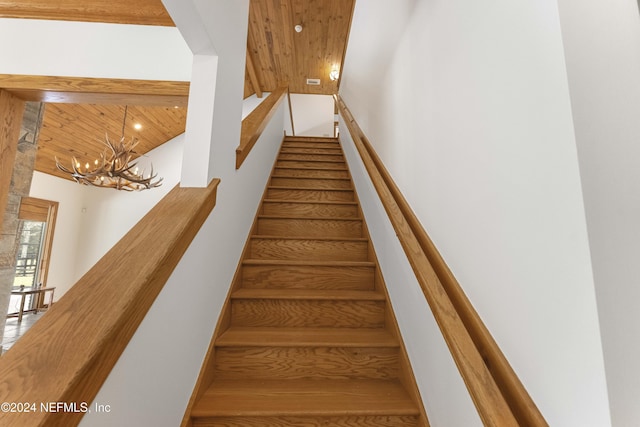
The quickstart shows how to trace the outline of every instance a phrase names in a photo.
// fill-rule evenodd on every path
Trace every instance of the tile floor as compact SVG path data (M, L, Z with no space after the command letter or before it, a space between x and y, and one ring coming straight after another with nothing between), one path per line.
M7 318L2 341L0 354L6 352L34 323L41 318L44 312L38 313L25 313L21 323L18 323L17 317Z

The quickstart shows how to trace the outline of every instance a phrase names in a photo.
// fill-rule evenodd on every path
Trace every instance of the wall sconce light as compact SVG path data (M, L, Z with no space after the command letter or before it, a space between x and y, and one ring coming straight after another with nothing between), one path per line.
M339 70L334 68L334 69L331 70L329 76L332 82L338 79L339 77Z

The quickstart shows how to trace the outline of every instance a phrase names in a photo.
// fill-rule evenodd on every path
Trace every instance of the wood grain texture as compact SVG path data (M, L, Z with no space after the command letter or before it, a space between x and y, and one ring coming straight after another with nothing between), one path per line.
M303 187L322 187L339 182L351 183L346 167L336 168L334 163L325 171L315 161L311 166L296 170L311 171L311 175L298 177L282 176L280 167L273 170L271 180L283 180L267 188L254 222L230 296L225 305L229 311L226 330L212 339L210 354L203 369L211 383L204 392L201 385L190 413L192 425L269 426L295 425L304 426L334 425L355 426L428 426L417 391L407 392L404 384L416 385L405 380L408 371L404 350L389 323L394 321L386 294L380 291L383 284L376 276L378 270L363 219L353 189L323 190ZM331 144L334 155L341 155L334 140L296 138L294 144ZM292 138L285 136L280 155L284 155ZM347 201L318 200L333 197L351 199ZM340 172L340 178L325 174Z
M0 0L0 17L31 19L42 19L130 24L166 26L175 26L160 0L136 0L135 7L131 7L131 2L126 0L57 0L53 2L45 0L22 0L18 2L14 0Z
M46 104L43 122L39 135L35 167L37 171L67 179L72 179L56 167L56 156L66 167L71 167L71 158L75 157L84 165L100 158L105 149L104 141L107 134L112 143L121 140L125 110L124 106L116 105L70 104ZM130 106L127 109L126 125L124 132L126 140L137 139L138 143L134 151L140 155L147 153L184 132L186 123L186 109L170 107ZM142 129L135 129L134 124L139 124Z
M232 309L232 324L239 326L264 327L341 327L352 328L356 327L375 328L384 326L384 304L377 301L366 301L296 300L268 300L235 300Z
M274 171L273 176L280 177L294 177L317 178L348 178L349 174L347 170L340 168L336 168L335 170L327 169L295 168L278 167Z
M286 201L264 200L262 206L262 214L279 216L290 215L295 215L301 218L312 217L328 217L351 218L360 218L358 207L356 202L316 202L312 203L299 201Z
M229 416L240 414L247 416L296 416L310 414L319 416L340 414L345 415L418 415L416 407L412 404L400 383L395 381L357 380L332 381L328 380L294 380L286 381L248 380L241 382L228 380L214 383L194 409L193 416ZM296 405L289 404L295 398Z
M172 106L187 107L190 82L100 78L39 76L8 74L0 74L0 87L14 94L23 100L56 103L124 104L137 105Z
M281 86L275 90L248 115L242 121L240 143L236 150L236 169L239 169L275 113L278 107L284 98L288 90L286 86Z
M252 237L250 249L250 256L255 259L305 260L324 261L368 261L368 241L361 239L325 239L315 238L311 239L293 238L263 237Z
M328 162L339 162L343 163L344 159L342 155L326 154L314 154L294 152L280 153L279 160L309 161Z
M276 164L276 167L308 168L311 169L321 169L342 170L346 169L345 163L340 161L323 162L319 161L292 160L290 159L279 159Z
M280 154L286 154L296 153L303 154L320 154L335 155L342 156L341 148L337 145L331 148L321 147L297 146L283 145Z
M234 379L241 380L248 377L255 379L331 379L335 380L356 379L378 379L383 380L398 379L398 348L336 347L319 346L311 347L274 346L273 344L259 347L254 346L248 347L239 346L219 348L216 353L216 363L217 379Z
M374 280L373 272L375 267L374 263L330 262L316 262L312 263L280 261L245 260L242 277L243 288L330 289L373 290Z
M355 200L354 191L345 189L322 190L299 188L275 187L269 187L267 191L267 197L272 200L301 201L308 201L312 202L316 201L325 202L351 202Z
M352 188L351 180L347 178L318 178L296 177L284 177L277 175L272 175L270 183L271 186L282 187L307 188L314 189L348 189Z
M300 218L272 217L262 216L258 218L257 227L258 234L267 236L308 237L335 237L339 238L362 237L362 219L322 218Z
M3 229L4 213L6 208L16 154L23 114L24 114L24 102L0 87L0 214L0 233Z
M216 343L217 347L253 346L257 347L268 346L291 347L336 347L357 348L366 347L371 348L375 347L398 348L399 344L395 337L384 328L286 328L280 327L276 328L258 327L247 328L232 326L223 334L219 338Z
M325 427L329 426L334 427L418 427L418 416L354 416L332 417L320 417L314 416L312 417L230 417L200 418L194 423L194 427Z
M256 71L252 57L251 50L247 48L246 61L246 68L249 78L250 83L253 89L253 93L255 93L258 98L262 98L263 94L257 75Z
M337 93L339 81L330 81L329 74L333 68L341 69L354 5L354 0L324 0L320 2L307 0L251 0L249 11L249 28L247 44L255 66L260 88L267 92L275 90L283 82L287 82L292 93L330 94ZM306 85L306 78L318 78L322 81L319 86ZM295 32L294 28L299 23L304 29L299 33Z
M442 260L427 257L427 253L436 250L423 248L425 233L418 230L419 223L379 159L376 155L341 98L336 96L340 114L344 117L352 137L404 248L424 293L484 423L489 426L529 425L536 426L547 426L546 422L524 388L495 343L492 351L487 351L485 346L490 346L486 337L490 335L483 325L486 334L478 334L476 328L482 323L475 312L470 313L470 302L466 308L457 301L462 298L466 299L461 289L455 290L451 289L452 280L441 270L448 269ZM473 322L477 325L472 327L464 321L469 315L476 318ZM436 273L433 265L438 265L441 274ZM423 238L419 240L416 234L423 234Z
M14 402L91 402L181 257L214 205L218 180L214 180L207 189L174 188L43 316L0 360L0 400ZM0 423L4 426L71 426L79 423L82 413L57 413L38 412L30 414L0 413Z

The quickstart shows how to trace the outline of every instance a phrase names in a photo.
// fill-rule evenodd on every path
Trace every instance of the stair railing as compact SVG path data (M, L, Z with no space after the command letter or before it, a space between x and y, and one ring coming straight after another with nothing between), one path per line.
M58 301L0 359L0 402L10 403L0 413L0 425L7 427L59 426L64 427L77 425L102 386L110 372L186 250L215 205L218 181L216 178L207 188L174 188L153 208Z
M263 101L248 115L242 120L240 143L236 150L236 169L239 169L275 113L278 107L288 92L288 86L282 86L273 92Z
M488 426L521 426L546 427L547 423L465 294L373 148L339 95L333 95L340 113L345 121L351 136L403 247L424 294L484 424Z

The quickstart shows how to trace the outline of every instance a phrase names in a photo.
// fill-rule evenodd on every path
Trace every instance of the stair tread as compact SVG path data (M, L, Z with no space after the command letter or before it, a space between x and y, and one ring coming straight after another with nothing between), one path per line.
M349 170L345 167L311 167L289 166L285 165L283 166L276 166L275 169L300 170L312 170L333 171L345 171Z
M333 191L354 192L353 188L318 188L314 187L296 186L277 186L269 185L267 189L274 189L297 190L302 190L325 191Z
M302 240L325 241L336 241L359 242L368 242L369 240L365 237L331 237L297 236L293 237L289 236L265 235L254 234L250 236L251 239L262 240Z
M215 380L195 405L191 415L195 417L236 416L321 415L325 416L340 415L419 415L419 411L399 381L366 380L248 380Z
M317 180L321 181L323 180L344 181L351 181L351 179L350 178L338 177L314 177L294 176L278 174L277 174L273 173L275 174L272 174L271 178L284 178L294 180Z
M310 154L316 156L342 156L342 150L339 148L316 148L316 150L335 150L330 153L323 153L304 151L304 147L284 147L284 150L280 150L280 154ZM338 151L337 153L334 151Z
M359 202L351 201L325 201L321 200L315 201L304 201L292 199L288 200L289 199L265 199L263 203L275 203L310 204L333 205L342 205L357 206Z
M250 265L258 265L303 266L317 266L340 267L375 267L375 262L371 261L325 261L303 260L288 260L266 259L254 259L248 258L243 260L243 264Z
M323 221L334 221L357 222L362 222L364 219L357 217L339 217L311 216L289 215L258 215L258 219L266 219L289 220L300 220L307 221L311 220L316 221L316 220Z
M220 347L233 346L267 346L290 347L317 347L321 346L330 347L398 347L399 345L396 339L384 328L312 328L290 327L242 327L232 326L216 340L216 346Z
M231 293L231 299L293 299L316 300L359 300L382 301L386 299L385 295L377 291L353 290L317 289L289 289L267 288L241 288Z

